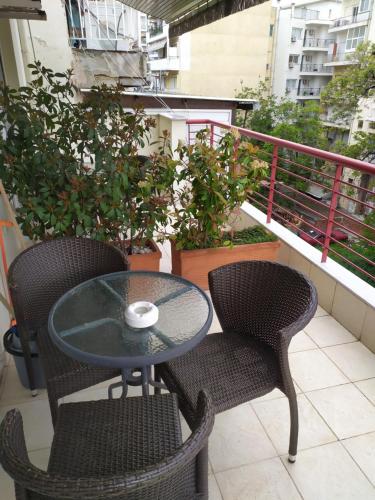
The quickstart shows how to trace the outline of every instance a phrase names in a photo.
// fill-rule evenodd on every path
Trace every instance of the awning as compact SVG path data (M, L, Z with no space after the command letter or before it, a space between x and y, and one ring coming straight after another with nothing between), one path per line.
M15 19L45 20L46 20L46 13L42 9L41 0L0 0L0 18Z
M148 44L147 52L153 52L161 49L165 47L167 43L167 39L165 37L164 39L153 42Z
M213 22L217 20L243 10L264 2L266 0L171 0L119 0L123 3L155 18L165 20L169 25L169 36L172 38L199 27Z

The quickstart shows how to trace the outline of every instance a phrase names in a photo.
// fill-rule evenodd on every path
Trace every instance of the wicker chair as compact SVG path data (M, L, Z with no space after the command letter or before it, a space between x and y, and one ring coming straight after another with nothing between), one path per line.
M208 466L207 443L214 422L214 412L212 404L206 393L201 392L198 399L193 432L186 442L182 443L181 429L176 395L168 394L152 396L62 404L59 408L54 438L47 471L43 471L32 465L27 456L21 416L18 410L12 410L7 413L0 427L0 462L7 473L14 479L17 500L101 499L154 500L181 500L208 499Z
M264 395L277 387L289 398L291 424L289 450L289 461L295 461L297 451L298 431L298 410L295 390L290 372L288 358L288 347L292 337L309 323L317 308L317 297L314 285L300 273L286 266L266 261L245 261L223 266L209 273L209 286L213 303L223 332L208 335L200 345L185 355L156 367L156 380L163 379L169 390L178 394L182 411L188 423L193 421L197 394L203 387L212 397L216 412L221 412L253 399Z
M120 374L119 370L98 367L80 363L63 354L52 342L48 334L47 325L49 311L58 298L67 291L80 283L96 276L128 269L127 261L121 251L105 243L84 238L69 237L40 243L27 249L17 256L10 267L8 275L9 286L22 347L25 354L25 359L31 390L35 390L29 343L29 339L36 337L46 381L53 423L55 423L59 398L112 378Z

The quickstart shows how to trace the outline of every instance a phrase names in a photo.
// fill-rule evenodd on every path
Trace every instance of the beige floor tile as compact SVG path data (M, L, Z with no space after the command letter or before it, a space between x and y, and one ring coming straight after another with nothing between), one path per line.
M368 399L375 405L375 378L370 379L357 382L355 384Z
M212 323L208 332L208 334L213 333L221 332L222 330L222 329L216 314L214 310L213 313L213 318Z
M213 474L210 474L208 479L209 499L210 500L223 500L223 499L215 477Z
M317 306L317 310L314 316L314 317L318 317L325 316L329 315L329 313L319 305Z
M266 401L253 404L253 407L271 440L279 455L287 453L289 445L290 423L290 417L288 400L284 398L270 401ZM302 394L297 397L299 412L299 434L298 449L303 449L331 442L336 440L335 436L304 395Z
M3 469L0 465L0 491L1 497L0 495L1 500L16 500L14 488L14 484L12 480L8 475Z
M347 330L331 316L320 316L312 319L309 324L305 327L305 331L312 340L320 347L324 347L356 341L357 339Z
M332 443L330 444L305 450L298 454L297 461L293 464L289 464L286 457L283 460L291 476L305 500L371 500L375 499L375 490L353 460L340 443Z
M366 433L375 431L375 408L359 390L353 383L306 393L306 395L330 427L340 439L344 439Z
M274 390L270 392L264 396L254 399L251 402L252 405L258 402L266 401L281 398L285 398L285 396L282 391L281 391L278 389L274 389Z
M317 345L308 337L304 331L301 331L294 336L289 346L289 353L290 353L309 350L318 348L317 347Z
M368 434L366 434L345 440L341 442L375 487L375 432Z
M370 351L360 342L354 342L356 343L345 344L338 346L328 347L323 350L327 355L351 381L358 381L375 377L375 354Z
M275 456L277 454L269 439L263 429L255 413L250 404L245 404L216 415L214 428L209 440L209 455L212 468L215 473Z
M1 394L0 405L7 405L25 402L29 402L35 400L42 399L48 398L46 389L38 389L38 394L34 398L31 394L30 390L25 388L21 383L18 376L16 368L14 365L10 365L5 368L5 372L2 381L2 389L0 393Z
M0 407L0 422L7 412L15 407L16 407L20 410L23 420L27 449L30 451L37 450L50 447L52 442L53 432L52 422L51 420L48 400L43 399L39 400L35 400L27 403L21 403L16 405L4 406Z
M219 473L216 477L223 496L223 500L300 500L301 498L293 482L284 467L279 458L274 458L257 463Z
M292 353L289 356L291 371L293 378L301 389L304 392L346 383L349 381L322 351L318 350L314 350Z

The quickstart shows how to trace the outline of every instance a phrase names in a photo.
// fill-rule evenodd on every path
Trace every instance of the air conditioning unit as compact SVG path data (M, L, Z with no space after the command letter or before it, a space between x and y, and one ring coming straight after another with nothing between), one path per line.
M293 62L289 62L289 67L290 69L294 68L294 63Z
M296 36L291 36L291 42L296 42L297 40Z

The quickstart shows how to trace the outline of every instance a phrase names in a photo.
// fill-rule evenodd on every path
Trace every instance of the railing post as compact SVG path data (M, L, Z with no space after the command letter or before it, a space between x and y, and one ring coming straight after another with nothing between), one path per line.
M210 147L213 147L214 143L214 126L212 123L210 126Z
M268 200L267 214L267 218L266 222L269 223L271 222L273 207L273 201L275 189L275 185L276 175L278 160L278 146L274 144L271 168L270 184Z
M340 193L340 185L343 169L343 164L337 164L336 167L335 177L332 188L332 196L330 205L324 242L321 261L322 263L326 262L330 245L331 237L334 223L336 206L337 208L338 197Z

